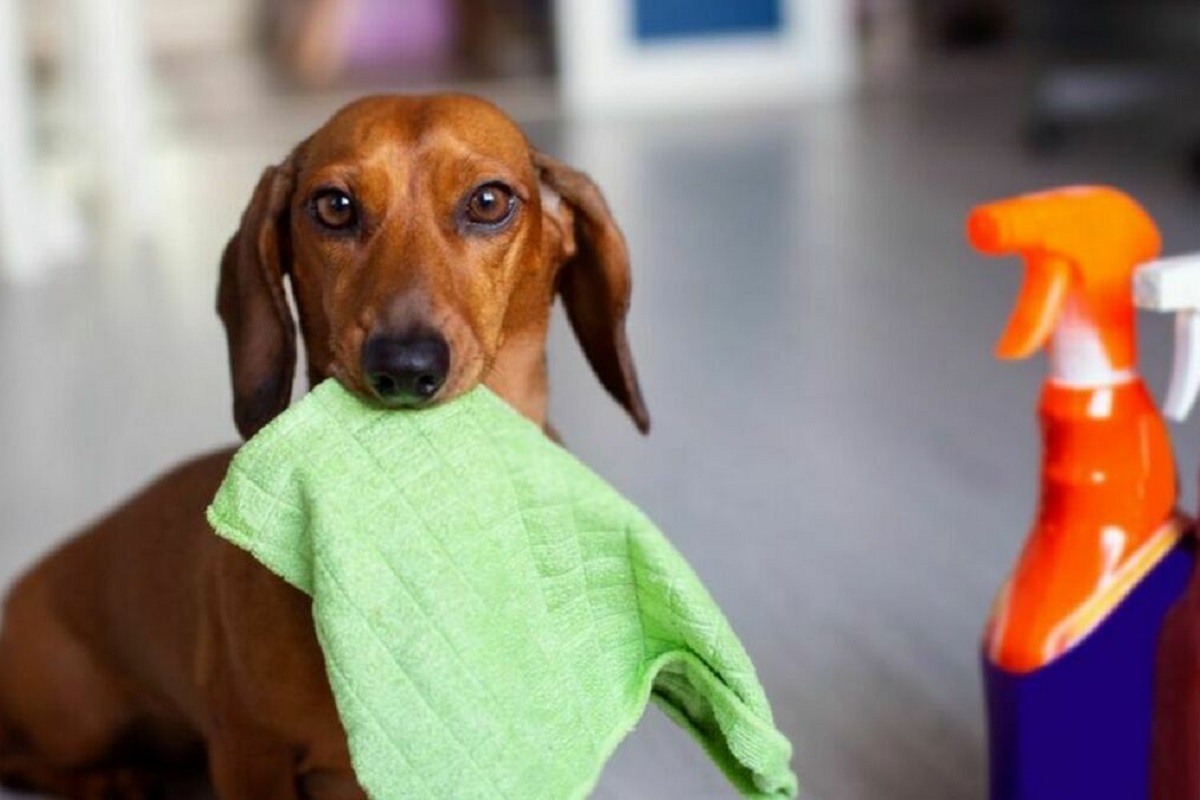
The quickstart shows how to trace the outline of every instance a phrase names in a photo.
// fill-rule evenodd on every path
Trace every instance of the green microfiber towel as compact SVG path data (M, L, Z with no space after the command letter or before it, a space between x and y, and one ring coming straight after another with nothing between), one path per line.
M606 760L638 720L651 697L698 740L739 791L748 797L787 798L797 793L788 740L777 730L752 664L720 610L681 556L632 504L488 390L481 388L447 404L419 412L387 411L365 404L332 379L321 384L247 443L236 456L207 516L218 533L248 551L279 576L312 597L315 625L358 779L371 798L510 798L578 798L590 793Z

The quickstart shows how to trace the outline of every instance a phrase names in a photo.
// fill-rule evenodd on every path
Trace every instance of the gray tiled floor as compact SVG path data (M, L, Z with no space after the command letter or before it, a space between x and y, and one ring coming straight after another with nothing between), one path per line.
M553 417L573 449L642 505L675 540L722 604L756 660L780 724L796 744L796 766L810 795L831 800L981 797L984 764L975 642L992 592L1016 553L1033 503L1037 448L1032 410L1041 364L995 364L989 355L1019 281L1017 264L984 261L969 252L961 235L963 214L976 201L1077 180L1114 182L1140 197L1162 224L1169 252L1200 248L1200 200L1190 193L1168 147L1091 139L1053 162L1032 161L1013 146L1017 100L1005 86L966 84L731 118L536 127L534 137L592 172L605 188L632 245L636 283L631 333L656 427L649 439L640 439L594 383L562 325L552 343ZM307 131L297 128L277 138L189 142L163 158L173 177L168 203L177 235L168 255L139 264L59 272L42 286L0 289L0 586L61 537L172 462L232 438L222 336L211 309L217 252L246 199L256 170ZM654 713L616 754L597 797L730 797L720 776L683 734ZM1169 354L1169 323L1147 319L1141 348L1151 384L1161 390ZM1176 429L1187 497L1194 497L1196 431Z

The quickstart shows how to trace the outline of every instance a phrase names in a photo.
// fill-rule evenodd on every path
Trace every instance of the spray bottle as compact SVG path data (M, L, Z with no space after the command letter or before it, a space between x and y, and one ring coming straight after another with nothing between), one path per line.
M1184 594L1171 609L1164 621L1158 645L1155 681L1155 703L1151 757L1151 797L1155 800L1200 800L1200 576L1194 574ZM1200 255L1186 255L1150 262L1140 267L1134 278L1135 303L1143 309L1175 313L1175 346L1171 381L1163 406L1165 415L1179 422L1186 419L1200 391Z
M1165 426L1136 370L1135 316L1131 281L1136 265L1157 255L1161 239L1150 217L1128 196L1107 187L1075 187L1009 199L975 208L968 220L968 238L977 249L990 255L1023 255L1025 280L996 354L1002 358L1024 358L1047 346L1050 372L1041 392L1039 411L1043 446L1038 509L1019 560L997 597L985 631L983 659L988 712L991 798L995 800L1061 800L1072 798L1135 800L1147 796L1155 641L1165 613L1184 588L1191 555L1180 547L1182 524L1174 514L1176 491L1174 464Z

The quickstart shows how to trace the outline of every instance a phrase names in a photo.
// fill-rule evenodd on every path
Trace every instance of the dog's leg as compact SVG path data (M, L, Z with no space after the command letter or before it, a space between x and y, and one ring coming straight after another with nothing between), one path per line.
M313 716L326 721L317 725L309 732L304 757L299 765L301 794L307 800L368 800L353 771L346 739L331 703Z
M339 771L315 771L302 775L301 780L302 795L307 800L368 800L367 796L360 786L352 771L347 769Z
M266 570L250 553L212 536L211 575L205 601L205 620L201 635L203 685L208 718L204 725L209 748L211 778L221 800L290 800L301 797L333 800L355 795L343 792L343 773L352 776L345 738L339 721L312 620L311 599Z
M300 800L297 782L295 751L268 735L228 731L209 743L209 770L216 796L221 800Z
M42 793L56 795L66 795L69 787L67 776L62 771L51 766L31 755L17 750L12 739L0 740L0 785L17 791Z
M156 800L165 797L165 784L157 773L134 768L110 767L76 770L56 765L29 751L27 745L11 725L0 720L0 785L14 790L82 800Z
M77 800L161 800L166 797L166 787L159 775L131 768L105 768L94 770L73 771L54 766L28 755L10 754L0 758L0 785L14 790Z
M299 800L297 770L299 751L277 733L267 729L246 715L247 707L240 694L227 688L209 698L211 716L207 733L209 775L218 800Z
M167 797L167 788L162 776L157 773L133 768L110 768L89 772L85 772L75 776L73 791L68 795L75 800L163 800Z
M237 715L224 717L209 740L209 767L211 780L219 800L368 800L353 772L340 726L337 722L319 728L339 734L332 737L327 736L306 746L292 746L277 733L271 733Z

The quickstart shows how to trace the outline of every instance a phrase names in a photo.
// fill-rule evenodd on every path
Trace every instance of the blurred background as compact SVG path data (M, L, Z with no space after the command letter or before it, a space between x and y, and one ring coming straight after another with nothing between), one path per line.
M463 90L488 96L521 122L536 145L589 172L603 188L632 248L635 288L630 332L655 424L642 440L598 387L563 324L551 340L552 417L570 448L645 508L691 561L743 637L796 751L795 763L808 798L980 798L985 780L977 639L993 593L1017 555L1034 506L1039 452L1033 409L1043 364L990 360L1021 276L1016 263L983 261L966 248L961 221L976 202L1066 183L1114 183L1138 197L1161 225L1168 254L1200 249L1200 2L1192 0L219 0L0 0L0 589L67 535L173 463L235 439L223 335L213 311L218 257L260 174L346 101L365 92ZM733 796L697 747L654 711L617 753L595 796L609 798ZM1170 321L1142 316L1142 372L1161 395L1170 358ZM1194 506L1198 431L1174 427L1185 507Z

